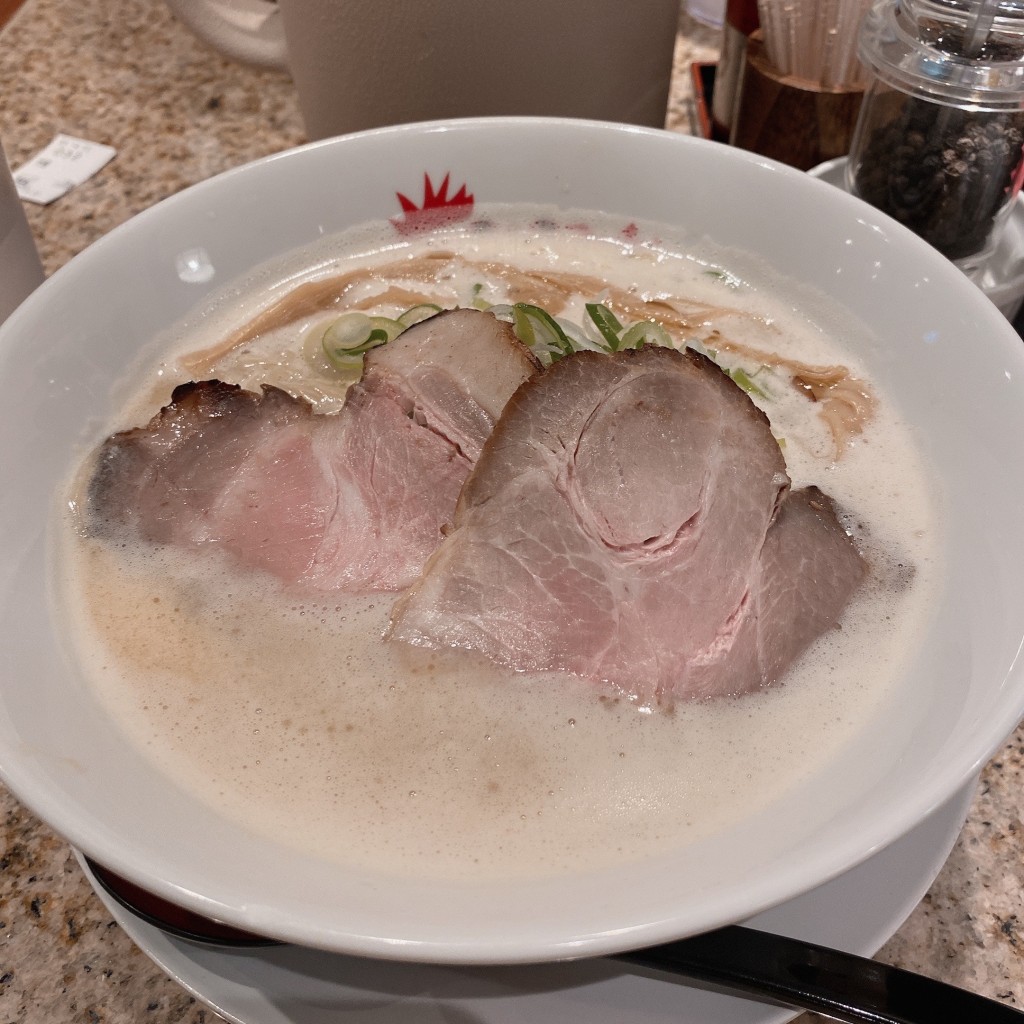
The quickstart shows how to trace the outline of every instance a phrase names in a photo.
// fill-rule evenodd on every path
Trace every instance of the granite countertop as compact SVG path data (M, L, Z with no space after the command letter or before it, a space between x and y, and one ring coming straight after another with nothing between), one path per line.
M11 165L16 167L61 132L114 146L119 154L97 175L48 207L26 206L47 272L51 272L125 219L184 187L239 164L305 141L291 85L285 76L232 64L196 41L156 0L28 0L0 32L0 137ZM189 995L136 948L93 893L66 843L0 787L0 1024L118 1024L126 1022L210 1024L222 1018ZM962 836L927 896L879 954L879 958L1024 1007L1024 731L1022 727L986 768ZM683 17L677 50L676 79L667 127L690 132L694 122L688 69L691 61L714 59L720 34Z

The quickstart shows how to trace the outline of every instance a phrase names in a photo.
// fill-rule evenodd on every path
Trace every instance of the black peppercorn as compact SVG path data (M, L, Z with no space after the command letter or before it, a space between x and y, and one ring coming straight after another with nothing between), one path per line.
M853 186L858 195L912 229L951 259L962 259L983 250L1012 185L1024 142L1024 112L969 112L906 96L897 115L871 133L853 171Z
M875 76L865 96L849 160L847 179L850 190L919 234L950 259L967 263L987 254L996 228L1019 188L1024 146L1024 12L1017 23L1000 16L998 37L983 38L968 55L965 40L979 41L969 22L973 8L966 4L958 16L954 0L946 7L949 20L962 15L963 24L916 22L912 0L878 0L862 27L859 55Z

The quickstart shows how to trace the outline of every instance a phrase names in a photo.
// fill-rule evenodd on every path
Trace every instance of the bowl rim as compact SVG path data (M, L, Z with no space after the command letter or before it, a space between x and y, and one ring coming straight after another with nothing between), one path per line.
M56 828L73 845L109 868L161 896L231 924L294 942L381 957L447 963L518 963L572 956L605 954L681 936L677 917L667 911L664 918L636 928L610 929L596 935L570 935L549 943L513 941L503 947L481 949L478 942L402 942L383 936L346 937L340 946L336 935L318 931L270 907L230 907L155 874L136 862L115 835L96 835L89 819L60 795L41 790L26 764L0 756L0 778L33 812ZM374 140L411 137L429 134L519 128L672 139L669 145L702 148L720 144L663 130L576 119L532 117L495 117L426 122L385 127L309 143L254 160L197 183L157 203L114 228L61 267L0 328L0 349L66 280L109 250L124 245L182 205L204 195L225 189L259 169ZM971 751L959 751L913 797L873 819L875 825L855 853L823 849L813 858L765 880L754 880L731 900L721 900L705 926L713 927L751 915L808 889L804 877L809 871L816 886L863 861L930 814L981 770L1024 716L1024 687L1019 686L1017 703L1006 702L1003 714L988 724L987 741ZM930 246L882 213L822 182L813 182L859 216L880 225L923 253L934 253ZM755 154L730 148L729 158L785 176L811 179L800 172ZM1021 670L1019 651L1007 674ZM950 282L961 272L949 264ZM938 263L931 268L940 278L945 272Z

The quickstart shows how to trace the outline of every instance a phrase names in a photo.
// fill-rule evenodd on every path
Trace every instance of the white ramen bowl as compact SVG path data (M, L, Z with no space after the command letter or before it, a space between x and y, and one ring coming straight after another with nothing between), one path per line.
M512 963L607 953L692 934L744 918L835 877L910 830L976 774L1024 714L1024 677L1017 659L1024 630L1024 481L1017 469L1024 444L1024 346L997 310L963 274L913 234L833 186L743 151L669 133L605 124L533 119L501 119L401 126L318 143L242 167L182 192L112 232L53 276L0 329L3 489L0 498L0 639L4 652L0 705L0 766L4 780L31 809L89 856L157 895L228 924L309 946L389 958L456 963ZM945 583L924 643L896 690L862 733L790 792L722 833L638 864L535 881L421 882L347 871L245 831L162 776L112 722L69 657L50 608L47 526L55 495L81 452L81 441L115 410L112 386L148 341L258 265L361 221L398 215L396 193L420 196L425 175L467 187L478 201L548 203L685 226L688 235L758 254L784 275L830 296L873 332L856 353L914 426L936 476L943 506Z

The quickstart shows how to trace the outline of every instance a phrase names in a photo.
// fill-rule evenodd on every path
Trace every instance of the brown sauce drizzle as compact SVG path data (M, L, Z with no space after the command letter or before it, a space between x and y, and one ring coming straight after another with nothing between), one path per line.
M200 374L207 372L220 359L235 349L263 335L307 317L326 312L370 307L388 302L390 297L399 296L402 304L408 301L410 305L432 300L423 296L422 292L395 288L385 290L360 303L346 300L357 287L385 278L402 281L438 280L438 263L447 264L454 258L454 253L438 252L419 257L397 261L375 268L364 268L320 280L309 281L296 287L262 311L254 318L214 345L191 354L181 360L181 365L191 373Z
M849 438L861 433L874 414L877 406L877 399L864 382L853 376L845 366L817 367L791 362L793 372L792 383L798 390L820 405L819 414L831 432L834 446L834 458L839 460Z
M452 251L438 251L300 284L215 345L183 357L181 367L197 377L211 374L217 362L236 349L268 333L314 315L345 310L370 310L383 306L408 307L429 301L443 306L452 304L443 286L456 268L478 272L481 278L503 282L509 302L531 302L559 316L574 295L587 295L603 302L623 321L654 320L679 341L695 340L708 347L788 374L794 387L819 406L818 413L832 435L835 459L840 458L849 440L862 432L873 416L878 402L866 383L843 366L814 366L733 340L711 325L731 318L764 323L757 315L726 306L697 302L674 296L645 297L636 290L612 285L600 278L578 273L525 270L503 262L468 260ZM379 283L381 289L355 298L353 292Z

